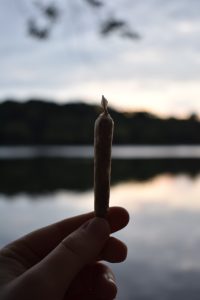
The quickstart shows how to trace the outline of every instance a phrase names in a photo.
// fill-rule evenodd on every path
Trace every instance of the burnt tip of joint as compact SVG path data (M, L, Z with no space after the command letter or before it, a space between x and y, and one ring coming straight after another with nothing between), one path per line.
M101 104L103 108L105 114L108 114L108 102L106 98L105 98L103 94L102 97Z

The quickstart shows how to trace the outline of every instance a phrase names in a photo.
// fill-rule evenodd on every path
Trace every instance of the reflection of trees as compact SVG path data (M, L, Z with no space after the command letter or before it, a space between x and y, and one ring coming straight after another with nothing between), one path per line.
M71 28L74 23L79 23L81 27L82 20L89 18L93 22L89 24L96 28L104 37L113 33L118 33L121 37L136 40L141 38L137 31L134 31L129 24L129 22L123 18L117 17L115 11L108 11L106 1L94 0L63 0L65 1L56 2L52 3L52 1L31 1L31 5L24 2L20 2L23 7L23 11L26 11L27 19L27 27L29 35L40 40L44 40L50 37L52 30L56 24L60 22L62 18L66 18L71 15L69 22ZM118 12L121 9L115 5ZM28 9L24 10L24 8L25 7Z
M0 185L0 193L11 194L25 192L31 194L40 194L62 190L85 191L93 188L93 160L78 159L51 159L39 158L41 159L8 161L0 161L1 176ZM198 160L179 160L113 160L112 167L112 185L124 181L131 180L142 181L149 180L155 176L163 173L176 174L184 173L193 176L199 174L200 170Z

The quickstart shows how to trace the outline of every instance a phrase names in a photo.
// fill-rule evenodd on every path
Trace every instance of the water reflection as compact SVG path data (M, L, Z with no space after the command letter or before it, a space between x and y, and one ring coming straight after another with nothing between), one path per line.
M124 230L116 234L128 244L129 252L128 258L125 263L112 266L115 271L119 287L118 300L158 300L162 299L171 300L199 299L200 291L199 283L200 273L200 205L199 201L200 191L200 176L192 177L187 174L177 175L175 171L173 175L166 173L157 175L146 181L136 181L132 179L113 185L111 192L111 205L121 205L126 207L130 213L131 218L129 226ZM41 196L20 194L12 196L13 201L8 201L12 197L8 195L1 195L0 200L0 246L29 231L56 221L63 218L85 212L93 209L93 191L89 190L84 192L59 191Z
M93 188L93 160L89 159L85 159L37 158L38 159L8 160L0 160L0 193L8 194L12 194L24 192L31 194L44 194L61 190L82 191L86 191ZM199 160L191 159L193 160L181 159L177 160L173 159L155 159L157 160L148 159L132 160L114 159L112 163L112 185L115 185L121 182L133 180L136 181L147 181L160 174L187 174L193 177L197 176L200 171L200 167Z
M112 150L112 157L115 159L145 159L170 159L174 158L178 159L182 158L199 159L200 157L200 146L198 145L157 145L113 145ZM54 146L44 146L39 145L35 146L0 146L0 159L30 159L42 157L55 158L82 158L86 159L93 158L94 152L93 144L92 146L84 145L86 146L81 145L61 146L62 145Z
M112 187L112 194L114 194L115 205L119 205L123 202L126 207L130 210L135 212L139 209L144 209L148 204L150 209L151 208L155 210L155 208L160 209L160 204L164 205L172 207L173 209L177 208L186 209L200 209L200 203L199 199L200 195L200 175L196 176L196 178L192 178L185 174L177 175L164 174L161 176L156 176L156 177L144 182L128 181L117 185Z

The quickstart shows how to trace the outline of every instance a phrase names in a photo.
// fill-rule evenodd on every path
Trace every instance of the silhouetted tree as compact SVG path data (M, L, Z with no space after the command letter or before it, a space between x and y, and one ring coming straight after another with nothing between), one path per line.
M25 145L40 144L44 145L53 144L93 144L93 138L94 122L99 112L99 107L93 105L89 105L81 102L73 103L68 103L63 105L35 99L31 99L27 102L21 103L11 100L4 102L0 104L0 145L10 145L27 144ZM123 113L110 108L109 111L115 121L114 144L158 144L162 145L171 144L200 144L200 138L198 134L200 131L200 122L195 115L186 119L169 118L163 119L147 112Z

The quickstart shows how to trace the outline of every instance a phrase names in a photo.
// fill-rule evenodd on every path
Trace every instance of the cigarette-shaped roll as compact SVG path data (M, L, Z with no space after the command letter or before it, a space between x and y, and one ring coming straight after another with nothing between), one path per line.
M106 217L107 212L109 205L110 187L111 165L111 153L113 134L114 123L113 120L108 113L107 107L108 101L102 96L101 104L103 108L103 113L100 114L95 123L94 136L94 185L95 215L99 217Z

